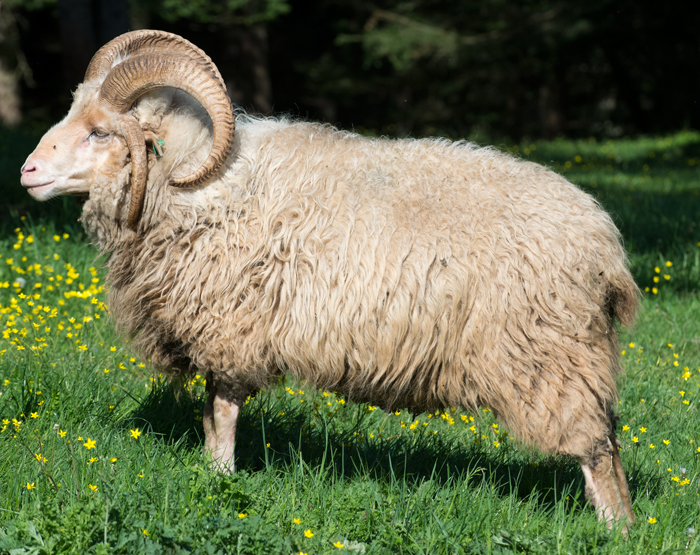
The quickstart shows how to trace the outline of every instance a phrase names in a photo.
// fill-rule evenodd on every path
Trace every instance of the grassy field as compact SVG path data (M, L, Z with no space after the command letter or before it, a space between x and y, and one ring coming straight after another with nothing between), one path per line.
M540 454L514 443L486 409L474 415L455 409L432 414L385 413L373 406L347 403L342 397L287 380L247 401L239 425L236 475L226 477L210 470L201 454L204 383L201 375L175 391L113 333L106 305L102 268L75 221L78 209L67 199L39 206L24 197L15 175L36 137L15 134L0 143L0 185L10 209L0 224L0 554L103 553L389 554L482 553L700 553L700 298L700 176L700 134L685 132L668 137L607 141L554 141L505 147L525 158L546 163L595 195L613 215L624 236L635 276L645 293L639 319L631 330L621 329L621 350L625 374L620 378L619 437L638 522L625 541L618 530L607 531L584 501L582 477L575 461Z

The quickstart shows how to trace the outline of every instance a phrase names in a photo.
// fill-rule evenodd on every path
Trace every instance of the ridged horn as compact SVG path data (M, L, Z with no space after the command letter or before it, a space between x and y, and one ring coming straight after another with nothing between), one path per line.
M125 114L120 118L119 125L122 133L124 137L131 155L132 168L131 183L131 198L127 221L128 227L135 230L142 209L148 172L146 144L143 131L139 123L133 115Z
M216 66L205 52L187 40L177 35L163 31L155 30L139 30L126 33L117 37L100 48L93 57L87 69L84 80L85 82L98 78L104 78L110 71L115 60L128 57L138 53L153 53L157 52L186 54L191 58L198 61L210 71L222 87L226 90L225 84Z
M106 108L125 114L139 97L148 92L165 87L177 88L191 96L201 104L210 115L213 125L213 143L208 157L199 169L184 178L171 178L170 184L177 187L188 187L200 184L217 171L229 155L232 146L235 121L231 104L226 92L211 74L207 67L185 55L177 54L151 53L134 55L113 68L104 80L99 93L99 103Z

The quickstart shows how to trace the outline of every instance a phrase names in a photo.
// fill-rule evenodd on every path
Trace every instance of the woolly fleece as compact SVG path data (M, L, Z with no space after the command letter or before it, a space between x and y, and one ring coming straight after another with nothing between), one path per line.
M185 175L203 161L211 144L211 126L205 114L182 94L162 91L143 97L132 111L144 127L165 140L165 157L149 159L150 172L142 218L136 233L126 228L130 167L127 155L118 179L105 178L93 184L81 220L108 259L109 306L117 323L154 364L175 378L206 371L241 398L287 372L302 380L387 409L407 407L414 411L447 407L488 407L520 440L550 452L586 458L608 451L612 412L617 400L615 380L619 370L615 318L630 325L638 302L638 290L631 277L617 228L595 200L554 172L490 148L440 139L396 140L367 138L320 124L238 116L233 152L218 175L199 188L184 191L166 185L170 175ZM91 91L86 87L76 92L76 105Z

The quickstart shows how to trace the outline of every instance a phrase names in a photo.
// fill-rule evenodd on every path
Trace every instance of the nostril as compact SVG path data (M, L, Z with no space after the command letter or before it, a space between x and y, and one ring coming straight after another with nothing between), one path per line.
M28 173L36 171L37 167L32 164L26 164L22 167L21 172L23 174Z

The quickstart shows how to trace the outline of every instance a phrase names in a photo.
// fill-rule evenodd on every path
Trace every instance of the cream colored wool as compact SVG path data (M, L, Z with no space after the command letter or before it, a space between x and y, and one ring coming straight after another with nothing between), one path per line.
M211 143L211 127L200 123L208 120L184 94L160 91L142 99L132 111L143 125L165 140L165 157L152 157L143 214L136 232L127 229L130 165L126 158L118 179L106 178L92 186L81 221L108 258L109 305L116 321L154 363L175 378L207 371L241 398L287 372L297 378L388 409L489 408L520 439L545 451L586 458L608 451L612 412L617 400L615 380L619 370L615 318L627 325L633 320L638 296L615 225L594 199L550 170L492 149L439 139L404 140L370 139L319 124L238 116L233 153L217 177L193 191L167 186L170 175L185 175L205 159ZM76 104L91 91L83 85L76 94Z

